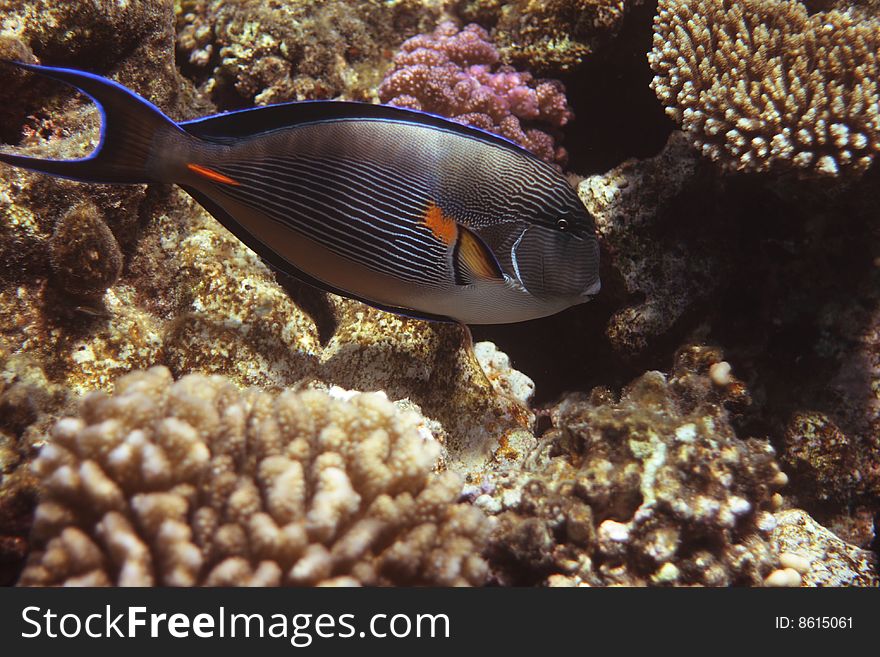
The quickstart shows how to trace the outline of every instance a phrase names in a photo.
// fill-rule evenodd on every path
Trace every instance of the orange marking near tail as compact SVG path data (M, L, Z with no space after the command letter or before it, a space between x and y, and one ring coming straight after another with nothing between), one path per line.
M241 184L233 179L221 173L206 167L192 163L187 164L188 169L205 178L215 182L237 186Z
M448 246L453 244L457 237L458 230L455 220L444 214L442 210L432 201L429 203L424 216L424 225L428 227L436 238Z

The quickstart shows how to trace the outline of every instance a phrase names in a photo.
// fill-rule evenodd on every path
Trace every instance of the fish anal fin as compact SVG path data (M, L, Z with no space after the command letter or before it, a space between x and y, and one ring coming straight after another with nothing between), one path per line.
M460 285L468 285L481 280L504 280L504 276L496 259L479 237L469 229L459 225L458 238L453 256L456 283Z

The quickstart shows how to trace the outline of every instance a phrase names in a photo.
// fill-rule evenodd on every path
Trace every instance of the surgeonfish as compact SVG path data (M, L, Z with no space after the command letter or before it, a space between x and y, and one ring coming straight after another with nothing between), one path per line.
M100 143L89 157L73 160L48 160L0 152L0 161L57 176L92 183L174 183L182 187L231 232L272 266L318 287L393 312L416 317L473 324L511 323L546 316L588 300L599 291L599 251L594 222L565 178L557 170L503 137L426 113L387 106L341 101L294 102L237 111L175 124L154 105L112 80L78 70L5 62L76 87L92 99L101 113Z

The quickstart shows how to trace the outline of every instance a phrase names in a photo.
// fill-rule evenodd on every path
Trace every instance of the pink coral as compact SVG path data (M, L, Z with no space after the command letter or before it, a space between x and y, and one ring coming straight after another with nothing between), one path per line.
M482 27L472 23L460 30L450 21L438 26L432 34L422 34L405 41L394 59L394 66L378 88L381 101L396 106L427 111L497 133L523 146L546 161L563 165L568 157L565 150L557 146L552 135L538 127L523 127L521 121L559 128L574 118L566 99L564 86L557 81L535 80L530 73L516 70L509 66L499 66L499 53Z

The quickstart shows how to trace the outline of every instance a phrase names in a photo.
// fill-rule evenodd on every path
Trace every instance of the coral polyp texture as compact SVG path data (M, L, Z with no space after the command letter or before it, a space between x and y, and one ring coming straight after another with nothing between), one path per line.
M278 101L320 98L391 102L452 117L515 139L558 165L564 156L556 141L564 128L581 199L594 219L603 254L603 292L594 302L544 320L507 327L468 328L393 315L277 275L184 192L165 185L90 185L0 166L0 584L206 584L877 585L876 521L880 488L880 169L863 170L877 152L877 0L659 1L654 49L655 97L645 59L653 12L642 0L363 0L70 2L0 0L0 58L84 69L127 85L177 121ZM40 158L86 157L99 138L100 115L87 98L58 83L0 64L0 147ZM579 117L575 123L562 85L537 78L565 75ZM816 185L802 178L836 173L839 177ZM663 115L661 104L681 123L678 131ZM670 372L644 371L671 360ZM724 175L731 170L785 175Z
M664 585L759 585L779 565L769 539L774 527L772 493L785 483L771 446L765 440L741 440L733 433L728 407L748 403L743 384L731 376L720 385L709 375L713 365L724 362L718 349L693 347L680 351L672 373L647 372L624 389L619 399L607 388L566 398L551 411L553 425L526 461L525 470L499 479L494 486L499 525L489 552L503 582L515 584Z
M49 242L52 271L62 289L74 295L102 293L118 280L122 267L122 256L118 243L96 207L92 204L82 204L69 210L59 221Z
M286 391L278 395L238 388L221 376L190 375L174 383L166 368L155 368L120 378L113 396L95 392L84 399L79 417L64 418L56 424L34 467L45 491L34 516L33 551L19 583L23 585L284 585L481 584L488 570L480 554L491 527L479 510L457 500L462 481L451 472L434 473L441 447L420 428L424 421L416 412L399 410L380 393L334 395L322 390Z
M651 86L668 112L699 150L729 170L761 172L795 170L806 175L833 176L862 172L869 167L880 147L880 21L848 11L830 10L811 14L803 3L791 0L660 0L654 24L654 45L648 59L656 75Z
M394 65L381 84L378 91L380 100L389 104L434 113L499 134L523 146L546 161L564 164L567 158L565 150L557 146L551 134L544 129L529 126L539 125L557 129L567 124L573 117L561 83L550 80L537 80L529 73L516 70L508 66L498 66L499 54L484 28L472 23L460 30L454 23L444 22L431 34L418 35L404 42L399 53L394 58Z
M599 49L617 35L630 8L642 0L515 0L511 2L476 0L459 0L455 3L459 16L493 28L492 33L504 61L542 73L570 72L576 69L584 59Z

